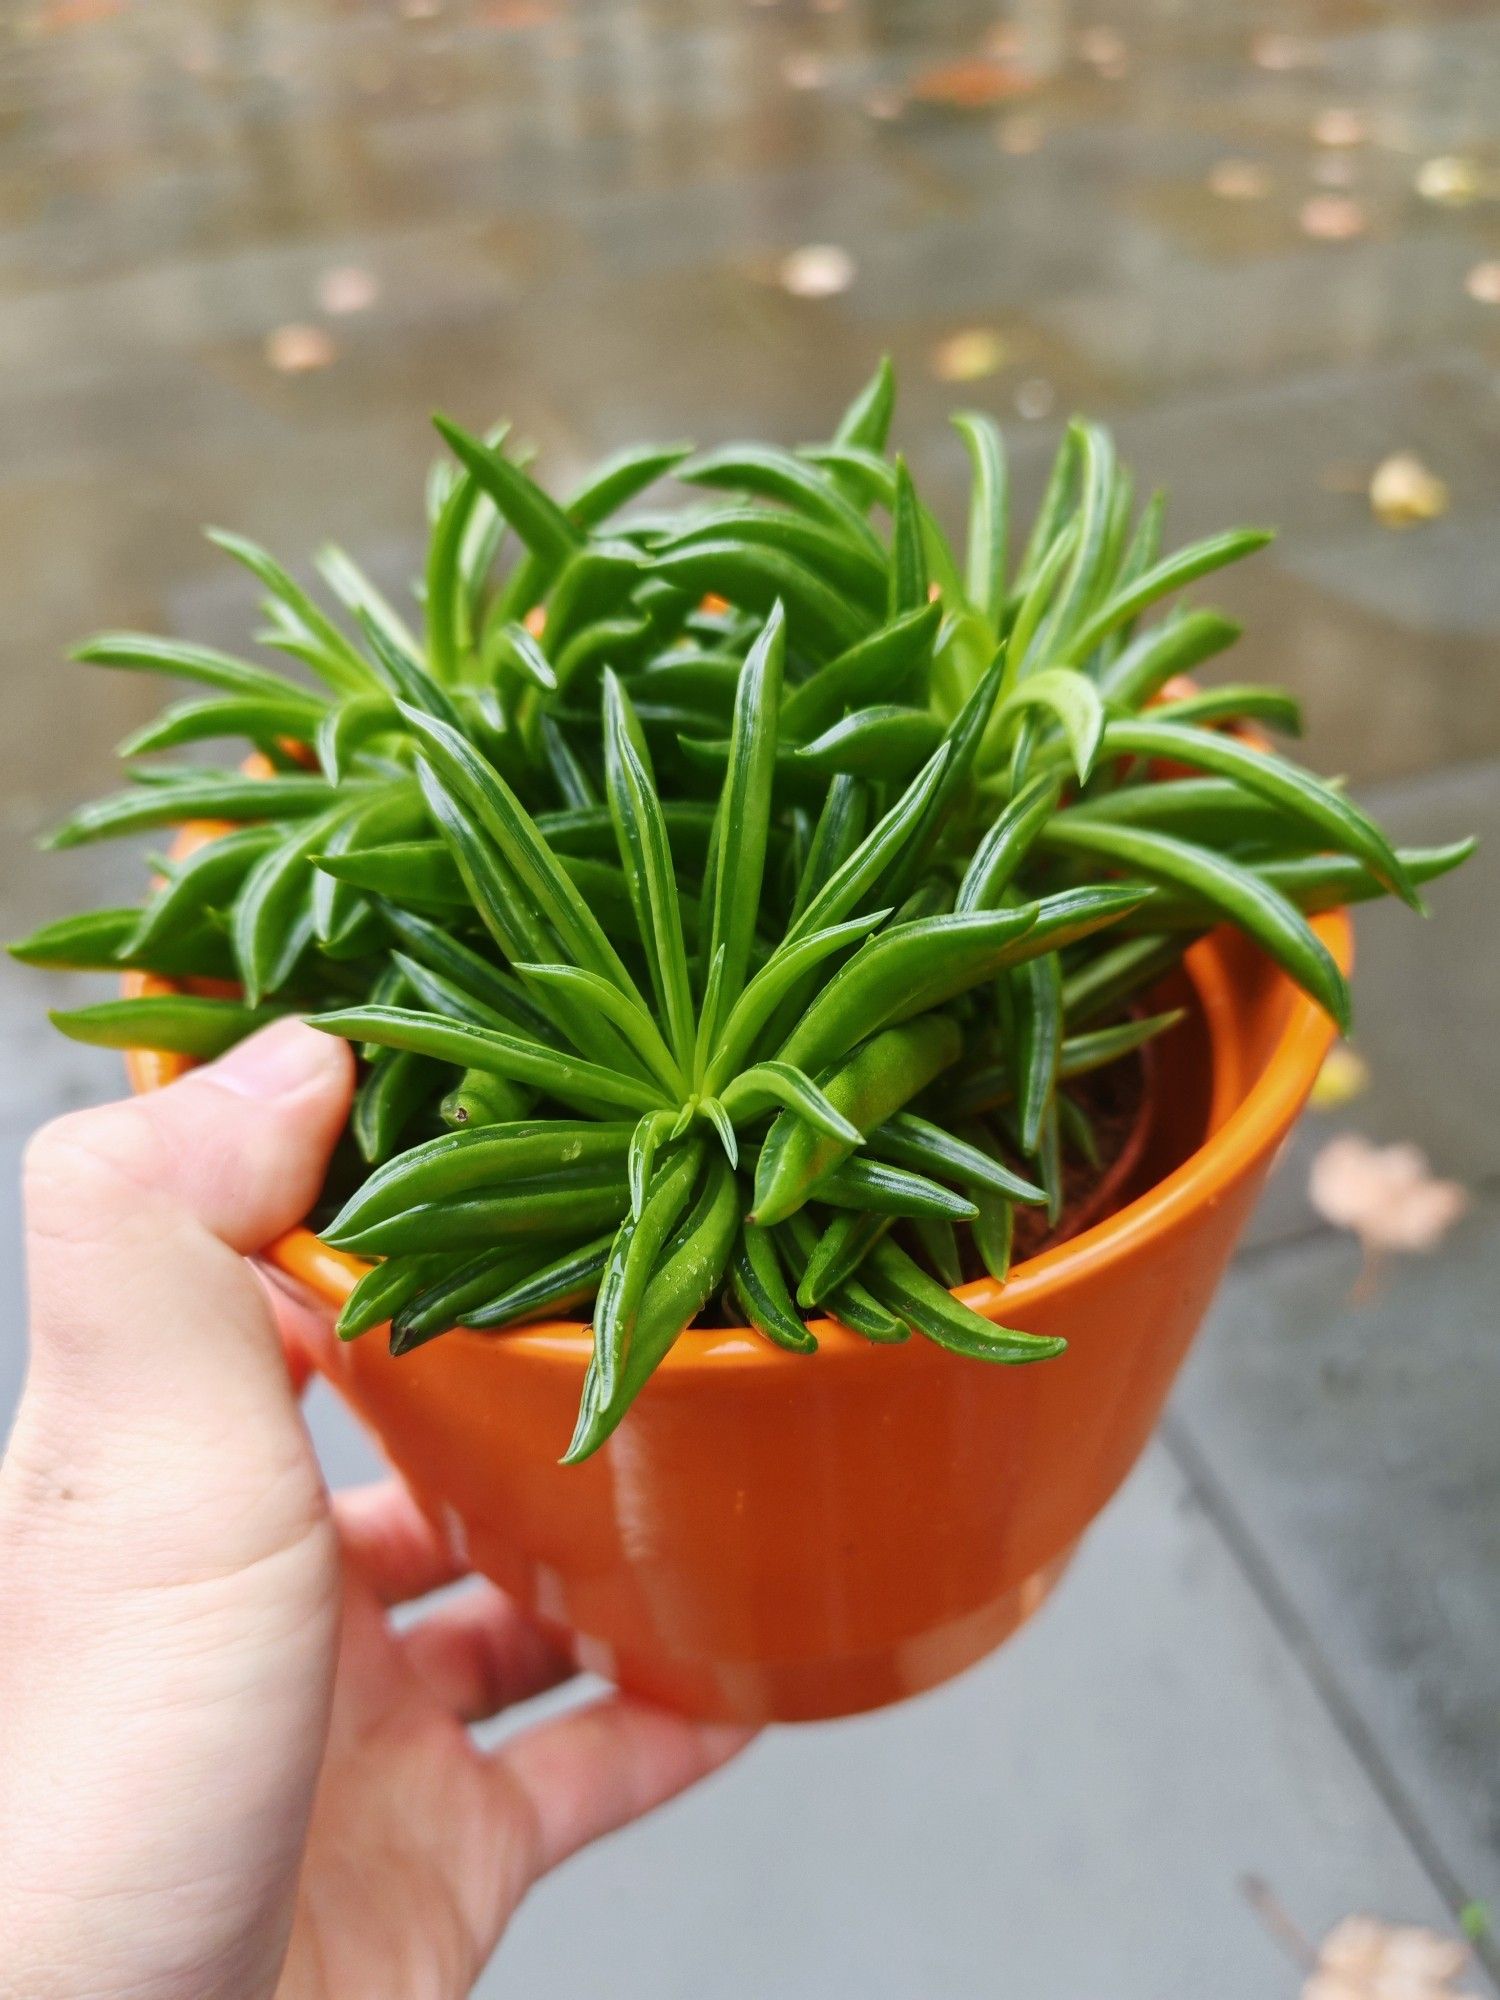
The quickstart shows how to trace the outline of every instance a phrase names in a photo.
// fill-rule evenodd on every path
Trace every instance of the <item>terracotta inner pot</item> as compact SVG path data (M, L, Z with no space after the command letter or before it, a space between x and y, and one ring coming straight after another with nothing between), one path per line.
M1334 1032L1326 1017L1238 933L1218 932L1189 952L1190 1014L1160 1043L1149 1133L1118 1210L1015 1269L1003 1287L984 1279L960 1294L989 1317L1070 1342L1061 1358L1019 1369L955 1358L922 1340L877 1348L824 1321L817 1356L790 1355L743 1328L696 1329L680 1338L609 1445L581 1467L560 1468L590 1345L586 1327L561 1321L497 1335L456 1332L393 1361L378 1330L327 1355L326 1371L430 1511L483 1571L574 1641L582 1661L637 1692L700 1714L757 1720L818 1718L878 1706L937 1684L992 1650L1043 1601L1086 1528L1140 1453L1276 1150L1304 1101ZM336 1305L365 1267L298 1229L274 1247L271 1260ZM136 1088L151 1088L187 1067L183 1060L140 1051L128 1058ZM1346 918L1320 917L1317 930L1346 968L1352 951ZM160 990L138 976L129 990Z

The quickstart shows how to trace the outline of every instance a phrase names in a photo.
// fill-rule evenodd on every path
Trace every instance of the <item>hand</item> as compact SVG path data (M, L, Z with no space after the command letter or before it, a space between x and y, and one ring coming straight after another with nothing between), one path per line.
M433 2000L466 1994L529 1884L585 1842L634 1818L718 1765L745 1740L743 1731L691 1724L614 1695L480 1751L466 1726L564 1679L573 1668L497 1590L479 1585L398 1634L386 1610L455 1580L453 1561L399 1485L330 1497L322 1482L293 1388L313 1317L243 1261L300 1219L317 1193L352 1087L348 1048L297 1023L282 1023L159 1093L58 1120L35 1140L27 1175L33 1349L28 1385L0 1477L0 1935L0 1996L13 2000Z

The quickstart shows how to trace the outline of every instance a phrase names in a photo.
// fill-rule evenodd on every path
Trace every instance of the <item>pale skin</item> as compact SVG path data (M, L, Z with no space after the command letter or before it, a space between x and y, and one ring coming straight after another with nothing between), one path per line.
M344 1044L288 1021L159 1093L59 1119L34 1141L27 1174L31 1370L0 1480L0 2000L456 2000L467 1993L529 1886L586 1842L635 1818L715 1768L745 1742L743 1731L690 1723L613 1694L521 1731L487 1753L467 1726L559 1683L573 1666L490 1585L444 1600L398 1632L388 1612L455 1580L459 1568L399 1484L329 1496L300 1415L297 1386L327 1323L246 1262L301 1218L315 1194L349 1102L352 1060Z

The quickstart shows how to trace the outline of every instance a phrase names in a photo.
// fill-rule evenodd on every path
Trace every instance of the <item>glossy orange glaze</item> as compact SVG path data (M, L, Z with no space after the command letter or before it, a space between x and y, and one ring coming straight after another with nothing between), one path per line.
M698 1714L762 1721L810 1719L870 1709L932 1687L972 1664L1013 1632L1048 1595L1081 1536L1138 1458L1276 1151L1302 1106L1333 1034L1329 1021L1244 939L1223 931L1192 948L1189 1017L1161 1043L1152 1124L1135 1198L1073 1239L1018 1266L1003 1287L986 1279L960 1294L989 1317L1070 1342L1061 1358L1017 1369L958 1359L919 1339L895 1348L873 1346L824 1321L817 1357L790 1355L741 1328L697 1330L682 1336L605 1449L580 1467L560 1468L590 1347L587 1328L563 1322L497 1335L456 1332L393 1361L377 1331L329 1353L325 1370L429 1510L483 1571L575 1642L582 1661L632 1690ZM365 1267L298 1229L275 1246L271 1260L336 1305ZM139 1051L127 1058L136 1088L153 1088L186 1067L179 1059ZM1342 914L1318 919L1319 933L1347 968L1352 934Z

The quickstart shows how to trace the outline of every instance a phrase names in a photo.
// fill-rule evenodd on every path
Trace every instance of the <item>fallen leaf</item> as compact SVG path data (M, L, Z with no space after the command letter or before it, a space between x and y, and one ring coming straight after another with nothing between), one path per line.
M289 323L273 330L266 338L264 351L267 364L276 371L291 374L314 371L329 366L337 359L337 345L326 330L311 324Z
M1423 1253L1434 1251L1469 1207L1469 1194L1458 1182L1436 1178L1422 1149L1410 1144L1376 1145L1357 1134L1342 1134L1328 1141L1313 1159L1308 1194L1314 1209L1325 1221L1355 1233L1369 1258L1386 1252Z
M1475 1996L1458 1993L1453 1983L1471 1961L1468 1946L1423 1927L1389 1924L1369 1916L1350 1916L1337 1925L1324 1940L1315 1967L1303 1988L1303 2000L1475 2000Z
M911 82L911 95L919 102L968 110L983 109L1033 91L1038 80L1034 72L1019 63L976 54L922 71Z
M991 329L976 328L959 332L938 343L932 352L931 367L935 378L948 382L966 382L979 380L996 373L1005 365L1008 353L1003 339Z
M1414 453L1400 452L1389 457L1378 466L1370 482L1369 495L1372 511L1382 524L1393 529L1403 529L1439 518L1449 510L1450 496L1446 483L1429 469Z
M368 309L378 296L378 284L372 273L362 267L349 265L330 268L321 275L317 288L318 303L324 312L336 316L351 314Z
M824 298L847 291L856 276L856 265L849 253L838 245L815 244L804 246L790 253L780 265L780 282L791 295L806 298Z
M1312 136L1317 144L1328 147L1351 147L1364 143L1368 136L1367 124L1363 114L1350 108L1330 107L1318 113L1312 125Z
M1266 198L1271 191L1271 177L1265 166L1256 161L1235 157L1227 157L1214 163L1206 180L1209 191L1219 198L1234 201L1252 201Z
M1022 382L1017 389L1014 402L1019 415L1026 420L1040 420L1050 413L1055 403L1055 392L1051 383L1042 377L1034 377Z
M1313 196L1303 204L1299 217L1300 225L1306 235L1318 240L1333 241L1351 240L1365 233L1368 226L1367 215L1361 203L1345 195L1329 193Z
M1363 1094L1370 1082L1369 1067L1362 1057L1345 1043L1339 1042L1331 1048L1320 1069L1310 1094L1310 1101L1314 1108L1325 1111L1340 1108Z
M1486 191L1486 184L1475 162L1462 156L1437 156L1424 162L1418 171L1415 180L1416 191L1424 199L1440 206L1463 207L1479 199Z
M1469 297L1479 302L1491 305L1500 305L1500 261L1486 261L1472 266L1465 278L1465 290Z

